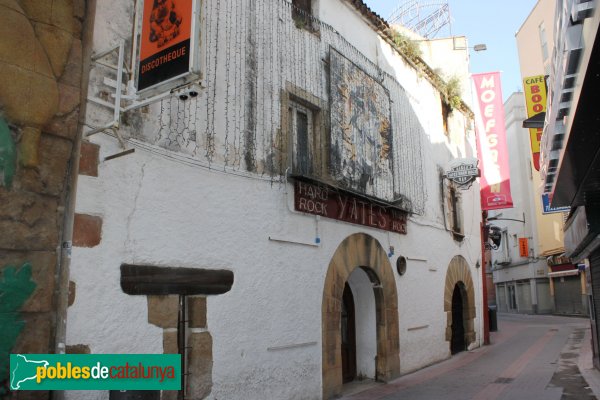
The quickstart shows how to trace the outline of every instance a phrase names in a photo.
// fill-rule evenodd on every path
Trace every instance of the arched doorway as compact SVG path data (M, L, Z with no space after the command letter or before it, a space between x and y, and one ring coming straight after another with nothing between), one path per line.
M471 343L475 342L476 336L474 326L474 320L476 312L475 307L475 295L473 281L471 275L470 269L465 259L461 256L455 256L451 261L448 268L445 281L444 310L447 316L446 337L446 341L450 342L450 350L451 354L455 354L456 352L466 350Z
M451 355L466 350L464 318L464 302L463 295L462 282L460 282L455 285L452 298L452 322Z
M360 311L368 292L372 300L370 315L374 314L373 333L371 342L375 342L371 358L375 378L384 382L400 375L399 354L398 301L394 275L386 252L376 239L366 234L354 234L345 239L338 247L330 262L325 280L322 305L322 372L323 398L328 399L341 394L344 378L349 378L352 374L345 370L342 354L342 319L349 317L342 314L343 307L349 308L349 300L344 301L344 292L348 286L354 305L353 311L355 318L358 314L362 322L355 326L361 327L366 326ZM354 351L360 369L361 361L361 349L367 351L361 344L361 334L357 331L359 346Z

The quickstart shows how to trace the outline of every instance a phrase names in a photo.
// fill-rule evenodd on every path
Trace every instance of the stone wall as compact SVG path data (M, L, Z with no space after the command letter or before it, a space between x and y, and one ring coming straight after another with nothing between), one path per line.
M70 231L71 218L66 218L73 181L72 176L77 170L79 119L82 107L82 88L87 87L84 76L84 29L91 2L84 0L0 0L0 120L8 129L0 131L0 213L0 292L9 291L8 266L19 268L27 262L31 265L31 277L27 283L35 285L34 291L15 314L15 326L19 326L17 337L14 341L3 335L0 348L9 352L40 353L54 353L56 348L57 320L62 320L59 294L69 294L58 279L65 274L65 258L61 256L61 243L71 239L64 233ZM30 398L43 399L48 397L47 393L14 392L4 396L21 399ZM6 391L7 368L0 364L0 369L4 374L0 378ZM0 353L0 363L7 363L8 357Z

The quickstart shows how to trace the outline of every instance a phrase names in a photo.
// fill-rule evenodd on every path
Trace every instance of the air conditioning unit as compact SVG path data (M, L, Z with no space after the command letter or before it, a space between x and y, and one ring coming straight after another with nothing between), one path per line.
M511 259L509 251L508 232L506 228L504 228L501 233L501 242L498 248L494 253L494 258L497 264L502 265L507 265L511 263Z
M582 20L591 16L593 12L593 8L594 0L576 0L572 2L571 13L571 18L573 23L577 23L582 21Z

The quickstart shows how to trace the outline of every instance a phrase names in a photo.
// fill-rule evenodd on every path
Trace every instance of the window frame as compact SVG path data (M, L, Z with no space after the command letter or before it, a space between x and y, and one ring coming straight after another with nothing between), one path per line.
M462 208L462 197L459 192L459 187L452 182L449 181L445 186L447 190L444 196L444 201L447 201L448 207L446 212L445 221L447 221L446 229L452 233L454 240L461 242L465 237L465 232Z
M548 50L548 46L545 27L543 21L538 27L538 31L540 43L542 54L542 60L544 64L545 64L547 60L548 60L550 55Z
M450 135L449 122L450 115L452 112L450 105L445 102L443 98L441 100L441 110L442 118L443 130L445 135L448 136Z
M280 168L282 174L291 175L295 175L294 166L294 152L296 148L296 139L294 133L290 128L291 124L290 119L290 104L296 104L305 109L309 110L312 115L312 121L309 120L311 134L309 135L308 142L310 165L309 164L310 177L326 180L329 162L329 139L328 134L329 130L328 105L326 101L295 85L287 81L285 89L280 92L280 136L279 140L285 145L281 147L281 155Z
M318 24L315 23L317 6L318 6L318 0L291 0L291 12L292 20L298 29L304 29L310 32L314 33L318 32ZM306 6L298 3L307 3Z

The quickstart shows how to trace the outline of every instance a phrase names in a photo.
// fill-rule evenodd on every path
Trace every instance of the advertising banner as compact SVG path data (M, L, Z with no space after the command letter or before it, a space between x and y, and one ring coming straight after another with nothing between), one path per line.
M529 118L546 111L546 88L544 75L527 77L523 80L524 92L526 102L527 116ZM535 168L538 172L540 168L539 160L540 158L540 142L543 128L529 128L530 139L533 162Z
M481 172L480 189L482 210L489 210L511 208L513 204L510 187L508 153L507 151L504 112L500 78L499 72L476 74L472 76L475 87L476 100L474 104L476 132Z
M138 80L137 90L140 91L190 72L190 55L191 51L190 42L192 33L193 5L193 0L143 0L142 26L140 40Z

